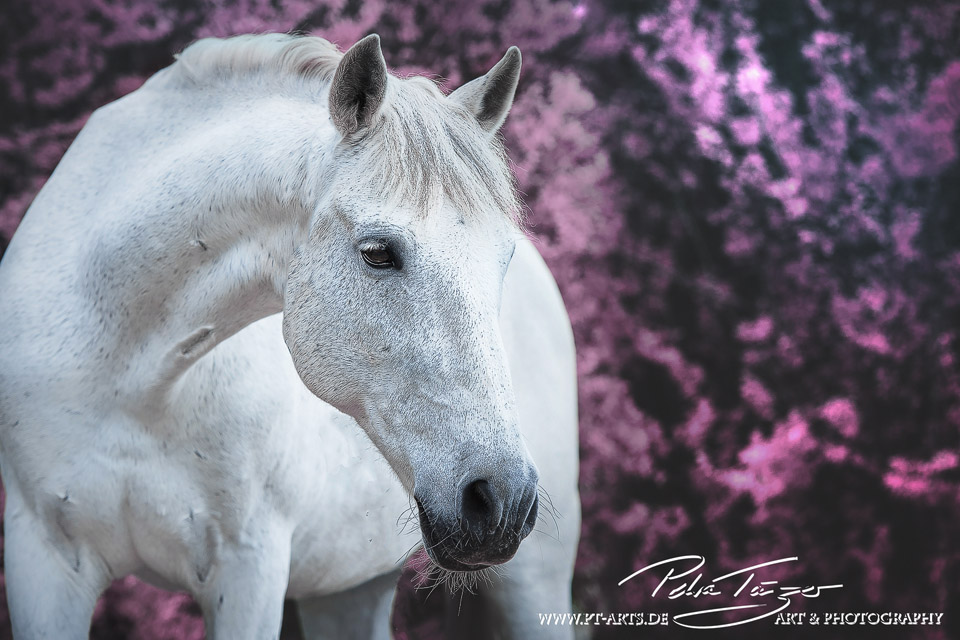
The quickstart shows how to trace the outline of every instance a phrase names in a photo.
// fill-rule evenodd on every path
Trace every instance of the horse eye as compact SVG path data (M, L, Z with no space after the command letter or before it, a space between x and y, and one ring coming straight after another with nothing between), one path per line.
M361 249L361 255L363 259L369 266L380 269L396 267L393 255L388 246L382 243L378 243Z

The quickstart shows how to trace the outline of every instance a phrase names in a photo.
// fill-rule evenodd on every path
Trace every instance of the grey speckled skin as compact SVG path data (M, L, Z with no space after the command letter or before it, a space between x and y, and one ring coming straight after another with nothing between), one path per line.
M135 92L95 112L32 205L0 264L0 466L5 488L5 578L15 638L84 639L96 599L113 578L134 574L162 587L189 590L200 604L210 640L262 640L279 634L285 597L303 601L304 629L331 623L320 612L338 608L317 598L338 597L347 612L350 590L375 580L348 608L385 616L388 578L421 536L434 562L452 571L503 562L506 577L494 596L513 637L534 637L537 611L566 609L578 527L576 386L572 334L556 285L530 241L518 233L510 175L494 133L510 108L519 73L519 53L513 49L484 79L446 97L428 81L387 75L377 36L368 36L343 56L322 39L266 35L201 41ZM565 517L557 530L534 531L540 485ZM420 508L420 531L399 532L396 521L414 499Z

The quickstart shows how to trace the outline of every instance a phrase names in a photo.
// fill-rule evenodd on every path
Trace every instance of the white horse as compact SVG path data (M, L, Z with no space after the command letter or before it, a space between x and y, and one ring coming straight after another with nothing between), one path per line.
M506 562L479 590L484 614L453 637L572 637L572 630L540 626L537 613L569 612L571 577L579 526L574 355L570 327L555 284L533 246L517 231L515 190L496 133L512 104L521 66L515 47L488 73L445 96L429 80L388 75L376 35L363 39L343 55L323 39L266 35L199 41L135 92L95 112L29 210L0 264L0 464L6 491L5 566L11 620L18 640L86 638L95 601L111 580L130 574L194 594L204 613L208 637L228 640L277 637L285 597L296 599L308 637L386 637L397 570L419 536L399 531L398 518L415 503L422 541L436 571L463 575ZM562 516L555 523L538 521L538 481Z

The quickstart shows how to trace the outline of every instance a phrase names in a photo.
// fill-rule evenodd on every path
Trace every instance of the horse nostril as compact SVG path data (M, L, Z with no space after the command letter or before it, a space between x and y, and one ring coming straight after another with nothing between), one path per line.
M462 498L462 517L469 530L490 531L494 530L499 523L503 513L503 503L495 494L489 482L481 479L470 483L464 488Z

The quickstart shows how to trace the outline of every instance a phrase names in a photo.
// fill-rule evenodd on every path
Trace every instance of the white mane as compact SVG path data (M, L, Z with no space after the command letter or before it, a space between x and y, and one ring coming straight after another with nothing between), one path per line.
M391 74L389 95L376 125L359 140L343 144L343 153L356 159L379 184L382 191L428 215L437 208L442 196L465 215L474 217L492 213L504 215L518 225L522 219L522 209L501 141L497 137L486 135L465 109L446 100L443 93L433 81L425 77L400 78ZM227 39L208 38L192 44L180 54L172 68L174 79L182 79L192 85L212 86L255 78L262 84L265 77L310 100L318 96L320 89L329 83L343 54L331 42L318 37L281 34L240 35Z
M241 35L225 39L211 38L202 39L190 45L176 57L178 62L173 68L186 79L194 83L205 84L254 73L279 77L291 77L329 81L343 55L334 44L320 37L300 37L287 34L270 33Z

